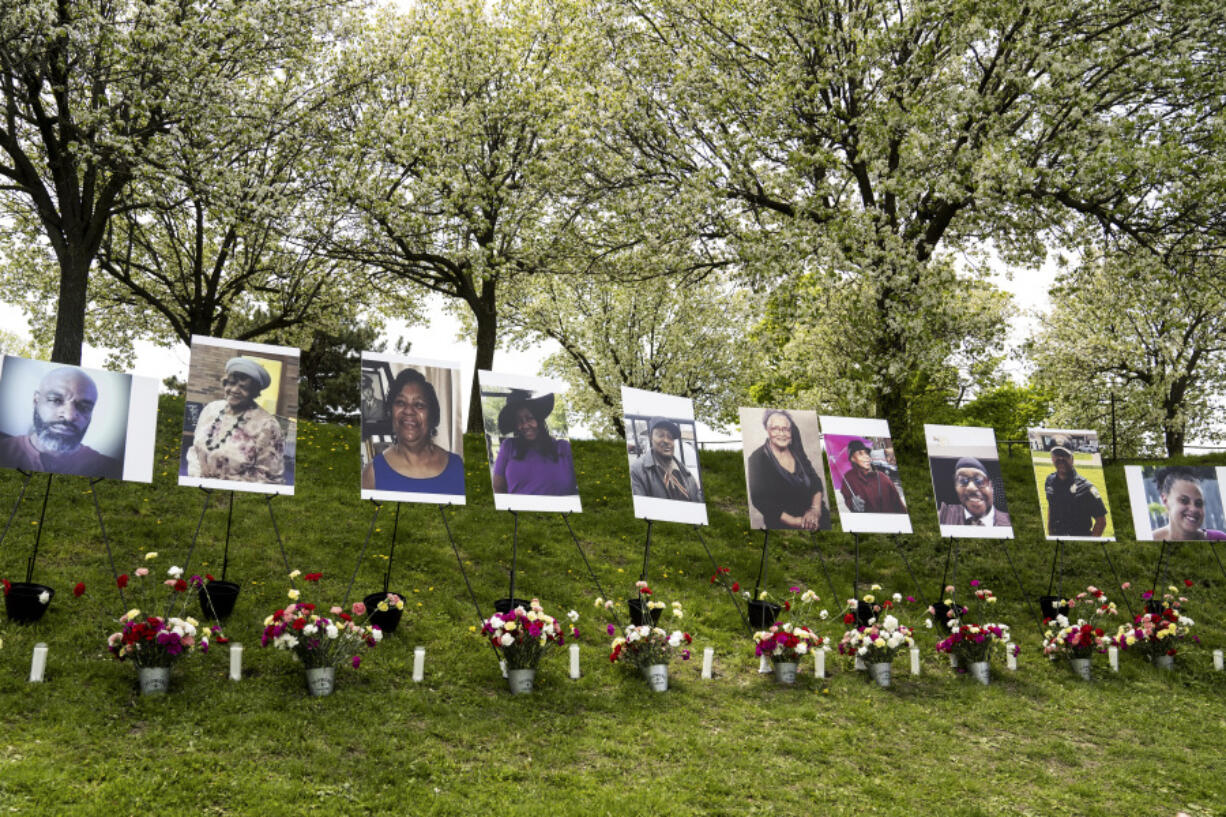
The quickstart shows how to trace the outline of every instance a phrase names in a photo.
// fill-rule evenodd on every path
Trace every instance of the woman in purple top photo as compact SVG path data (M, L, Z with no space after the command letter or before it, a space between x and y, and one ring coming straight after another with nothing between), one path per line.
M1204 527L1206 508L1203 486L1198 474L1189 467L1175 466L1158 470L1156 477L1162 503L1165 507L1168 524L1153 531L1153 540L1188 541L1202 540L1219 541L1226 540L1226 533Z
M499 433L503 435L494 466L492 480L494 493L560 496L572 496L578 493L569 441L554 438L549 432L546 419L554 408L554 394L546 394L533 398L525 390L513 389L498 416Z

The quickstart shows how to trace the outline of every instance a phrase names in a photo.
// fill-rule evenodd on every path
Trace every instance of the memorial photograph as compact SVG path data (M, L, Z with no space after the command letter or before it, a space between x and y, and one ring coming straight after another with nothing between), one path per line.
M910 533L912 529L902 489L897 460L887 422L881 419L821 416L820 420L823 442L830 468L832 491L836 499L842 531L854 533Z
M626 444L635 517L693 524L707 524L707 515L698 456L697 433L692 401L686 398L641 390L623 386L621 390Z
M832 525L822 457L821 435L816 411L739 407L739 412L751 529L828 531Z
M1030 428L1027 434L1046 539L1115 541L1115 533L1097 434L1095 430Z
M941 536L964 538L1014 538L994 432L992 428L925 424L924 431Z

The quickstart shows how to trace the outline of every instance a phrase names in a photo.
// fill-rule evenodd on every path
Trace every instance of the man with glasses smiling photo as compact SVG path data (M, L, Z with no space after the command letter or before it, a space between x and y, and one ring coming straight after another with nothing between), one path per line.
M939 510L939 524L944 525L962 525L992 527L1011 527L1010 515L995 507L993 482L986 468L980 460L972 457L963 457L956 462L953 476L954 488L960 504L941 503Z

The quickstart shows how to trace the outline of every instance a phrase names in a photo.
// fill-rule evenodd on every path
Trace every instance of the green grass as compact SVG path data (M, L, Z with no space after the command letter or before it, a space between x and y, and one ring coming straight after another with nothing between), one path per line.
M1220 814L1226 794L1217 759L1226 738L1226 674L1212 671L1210 649L1226 645L1221 622L1224 580L1208 546L1184 543L1171 555L1170 578L1195 580L1189 610L1206 645L1181 657L1173 674L1160 673L1124 654L1119 675L1098 664L1092 685L1040 657L1038 629L1022 602L1000 542L966 542L959 546L958 584L977 577L1002 597L998 616L1011 624L1024 649L1017 674L996 666L992 687L980 687L952 674L923 630L924 674L914 679L896 662L894 688L879 690L831 656L831 677L821 683L806 664L796 688L781 688L757 674L750 644L729 601L708 584L711 566L692 528L655 524L649 575L660 598L683 602L697 660L674 664L672 690L652 696L639 678L607 663L607 640L590 604L597 594L560 518L520 514L519 595L536 595L556 614L581 611L583 679L570 682L561 653L541 667L534 696L511 699L488 646L468 631L476 617L435 507L403 506L391 589L405 592L413 618L372 653L359 671L340 670L334 695L310 700L288 655L257 648L261 619L284 602L284 571L262 497L237 495L229 575L245 585L228 632L246 645L244 680L229 682L225 648L176 667L169 696L141 699L133 669L106 656L102 607L120 613L86 480L55 478L35 577L60 591L43 621L24 627L0 623L0 812L67 815L180 813L273 815L332 814L754 814ZM339 600L357 563L373 507L358 500L357 429L302 423L297 496L272 502L292 566L324 572L323 592ZM141 552L159 550L158 564L183 563L205 497L201 491L177 488L174 474L182 403L163 402L153 486L99 485L99 497L120 569L130 570ZM645 523L632 517L624 451L613 443L575 443L585 512L571 520L607 592L626 599L641 568ZM493 510L481 439L468 439L469 506L447 512L482 607L506 594L513 517ZM748 530L740 453L702 454L711 521L702 536L742 583L752 586L762 535ZM1052 550L1042 535L1029 455L1002 457L1017 537L1008 548L1031 595L1046 590ZM902 469L916 534L901 540L927 601L935 595L945 560L923 457L904 453ZM802 581L830 600L814 545L806 535L771 535L767 586L775 593ZM1132 543L1121 466L1104 470L1120 541L1107 547L1123 579L1149 586L1159 545ZM906 594L916 592L889 536L860 537L860 577ZM45 482L39 477L0 552L0 575L21 579ZM1114 584L1098 543L1068 543L1064 589ZM191 569L218 573L225 522L224 494L212 497ZM395 509L386 505L356 581L355 598L380 587ZM855 571L852 537L832 532L816 539L844 595ZM40 640L50 646L47 684L26 684L31 649ZM415 645L428 648L426 682L410 681ZM716 679L699 679L701 650L716 649ZM0 476L0 497L16 498L17 474ZM91 588L81 600L69 592L78 579Z

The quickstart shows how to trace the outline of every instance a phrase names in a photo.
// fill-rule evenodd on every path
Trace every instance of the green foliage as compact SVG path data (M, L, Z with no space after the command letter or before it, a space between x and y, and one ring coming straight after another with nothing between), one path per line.
M300 350L299 417L320 422L337 422L357 419L360 407L360 354L365 351L383 352L386 347L386 341L381 340L378 327L358 326L330 333L316 330L308 347Z
M995 388L980 394L959 409L957 424L990 427L994 429L998 440L1024 440L1027 436L1027 428L1042 426L1051 413L1052 396L1034 384L1019 385L1011 381L1006 381Z
M1098 428L1108 446L1114 444L1123 456L1163 449L1170 455L1179 455L1188 436L1211 441L1221 437L1216 398L1226 386L1226 291L1222 284L1222 263L1209 252L1182 250L1163 259L1134 247L1101 255L1093 254L1061 276L1052 292L1053 310L1044 317L1028 351L1036 367L1034 381L1054 395L1054 422Z

